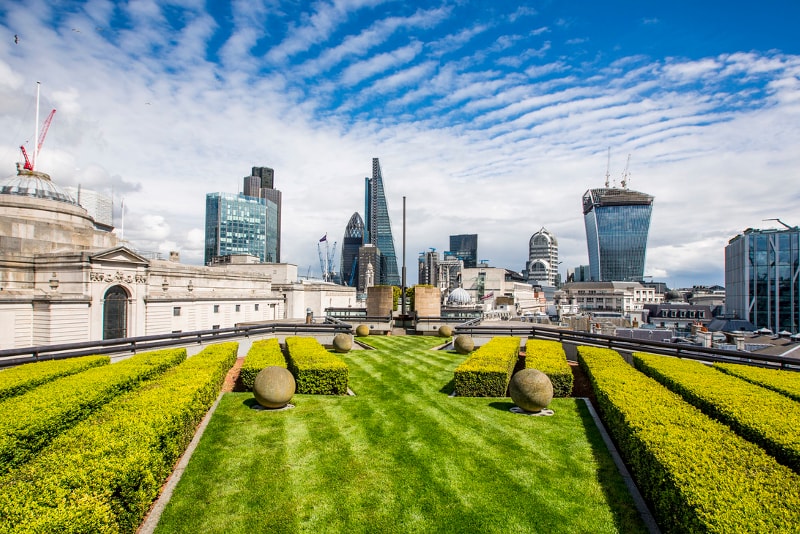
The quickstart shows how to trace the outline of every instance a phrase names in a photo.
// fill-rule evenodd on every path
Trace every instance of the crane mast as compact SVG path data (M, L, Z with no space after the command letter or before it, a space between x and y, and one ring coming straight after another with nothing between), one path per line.
M40 82L37 82L36 110L35 127L35 143L33 149L33 155L30 159L23 143L20 147L25 161L23 169L30 171L34 171L38 159L38 155L41 150L48 131L53 119L56 109L52 109L42 125L41 133L39 133L39 108L40 86Z

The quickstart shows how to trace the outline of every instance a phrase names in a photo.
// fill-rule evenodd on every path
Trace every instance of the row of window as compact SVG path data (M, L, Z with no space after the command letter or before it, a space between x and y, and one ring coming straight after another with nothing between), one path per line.
M173 316L177 317L181 315L181 307L173 307ZM218 303L213 306L213 313L219 313L220 307ZM236 303L235 308L235 312L241 312L241 305ZM259 303L254 303L254 311L259 311Z
M702 319L705 318L705 311L697 310L679 310L671 309L673 310L662 309L660 315L662 317L669 317L674 318L678 317L683 318L698 318Z

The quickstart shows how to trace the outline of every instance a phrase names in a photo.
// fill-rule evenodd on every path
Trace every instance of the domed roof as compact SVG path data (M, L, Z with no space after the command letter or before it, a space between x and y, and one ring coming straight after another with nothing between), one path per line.
M469 305L472 300L468 292L464 289L459 287L453 290L451 294L449 295L447 300L447 304L451 306L462 306Z
M54 200L76 205L76 201L59 187L51 180L49 175L41 172L22 169L18 169L18 175L10 177L0 184L0 194L4 194Z

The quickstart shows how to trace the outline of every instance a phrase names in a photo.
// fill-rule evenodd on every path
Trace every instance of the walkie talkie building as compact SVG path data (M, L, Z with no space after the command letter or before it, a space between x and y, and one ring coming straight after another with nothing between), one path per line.
M583 196L583 210L586 232L591 277L592 281L641 281L644 276L644 271L647 241L654 197L647 194L623 188L614 188L589 189Z

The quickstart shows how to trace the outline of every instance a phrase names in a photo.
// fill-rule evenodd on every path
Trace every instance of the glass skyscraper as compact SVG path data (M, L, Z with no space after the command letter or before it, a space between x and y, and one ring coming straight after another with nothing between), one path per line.
M477 267L477 258L478 234L462 234L460 235L452 235L449 237L450 247L449 253L463 262L465 268L473 268Z
M210 264L214 257L236 254L249 254L259 258L261 262L277 262L277 205L268 199L247 196L243 194L209 193L206 198L205 252L204 261L206 265Z
M365 178L365 244L371 244L376 246L380 252L380 265L379 276L378 285L391 285L400 286L401 284L387 204L379 159L374 157L372 161L373 167L372 178Z
M725 275L726 313L751 322L758 328L768 328L775 333L786 330L796 335L800 318L800 227L791 227L784 230L770 229L765 230L749 229L730 240L725 249Z
M264 198L271 202L276 209L270 210L268 215L269 219L267 229L267 250L270 251L268 262L280 263L281 249L281 219L282 195L281 191L274 188L274 169L267 167L252 167L251 175L243 178L243 194L250 197Z
M358 266L359 248L363 245L364 239L364 224L360 214L356 212L351 217L346 227L342 243L341 256L341 267L340 271L343 285L356 287L358 280Z
M583 211L586 231L590 270L592 281L642 281L644 274L646 248L653 203L653 197L644 193L616 187L587 190L583 197Z

